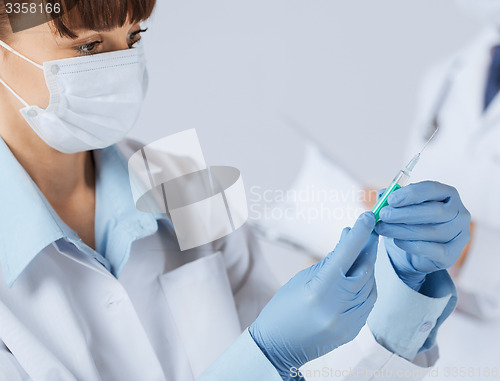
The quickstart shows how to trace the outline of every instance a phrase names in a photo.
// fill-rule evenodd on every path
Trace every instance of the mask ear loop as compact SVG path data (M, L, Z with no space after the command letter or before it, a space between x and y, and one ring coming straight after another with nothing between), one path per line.
M36 63L30 59L24 56L12 48L4 42L1 39L0 42L0 46L24 60L30 63L38 68L42 70L44 70L43 66L39 64Z
M26 107L29 107L29 104L22 99L13 89L9 86L0 78L0 83L4 86Z
M38 64L26 57L19 53L4 42L4 41L0 40L0 46L24 60L30 63L36 67L42 70L44 70L43 66ZM0 79L0 83L8 89L25 107L29 107L29 104L22 99L1 77Z

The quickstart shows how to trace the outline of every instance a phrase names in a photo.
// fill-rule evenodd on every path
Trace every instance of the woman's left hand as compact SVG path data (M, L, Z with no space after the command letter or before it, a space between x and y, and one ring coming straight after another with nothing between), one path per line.
M398 275L409 286L418 291L425 280L426 275L436 271L450 268L458 259L470 238L470 214L463 204L456 189L437 182L426 181L406 186L393 192L388 199L388 205L380 211L380 220L375 229L379 235L389 238L386 242L387 252Z

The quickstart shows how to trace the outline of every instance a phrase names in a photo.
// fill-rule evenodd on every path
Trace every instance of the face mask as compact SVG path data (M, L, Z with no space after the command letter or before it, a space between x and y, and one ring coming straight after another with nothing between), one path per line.
M461 10L467 15L472 17L478 21L484 24L500 27L500 0L458 0L457 3Z
M49 106L44 110L37 106L31 106L17 94L0 78L0 82L25 106L20 112L31 127L48 145L61 152L68 154L104 148L114 144L123 139L132 128L140 113L147 88L148 79L143 48L141 42L135 48L81 57L50 61L40 65L23 56L0 40L2 47L43 71L50 96Z

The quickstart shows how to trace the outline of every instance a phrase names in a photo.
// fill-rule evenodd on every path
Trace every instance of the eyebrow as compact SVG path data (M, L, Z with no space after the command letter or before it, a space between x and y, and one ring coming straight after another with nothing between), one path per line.
M89 39L93 37L93 35L111 31L116 28L90 29L83 27L72 27L72 31L77 37L73 38L66 36L59 36L61 40L62 44L68 44L74 45L76 44L88 42ZM130 25L130 30L137 26L140 30L142 21ZM68 38L72 41L67 42Z
M82 39L86 38L86 35L90 35L94 33L99 33L108 32L114 29L116 28L113 28L93 29L92 30L84 28L79 28L77 27L72 29L72 30L77 36L74 40ZM130 28L132 28L136 25L140 27L140 22L139 22L135 24L131 24Z

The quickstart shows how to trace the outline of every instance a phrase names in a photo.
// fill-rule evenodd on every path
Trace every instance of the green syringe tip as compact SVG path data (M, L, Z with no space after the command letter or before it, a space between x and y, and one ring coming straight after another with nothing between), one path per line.
M398 183L394 182L386 189L386 190L373 208L372 211L374 213L377 223L380 219L379 214L383 207L387 206L388 204L388 196L396 190L401 188L401 187Z

